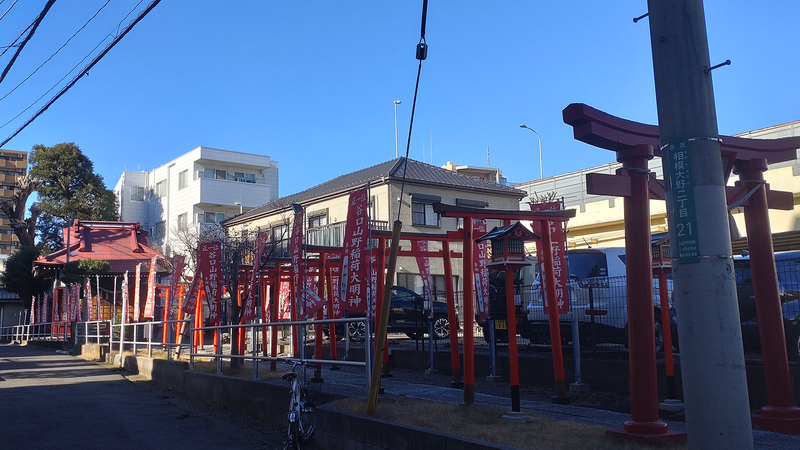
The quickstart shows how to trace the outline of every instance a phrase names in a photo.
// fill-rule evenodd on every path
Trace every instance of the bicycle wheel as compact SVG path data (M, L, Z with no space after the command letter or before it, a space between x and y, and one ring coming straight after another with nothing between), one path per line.
M314 420L315 414L315 407L313 403L309 401L306 389L301 390L301 401L299 407L300 412L298 421L299 425L300 439L300 443L304 444L312 440L314 436L315 428Z
M299 427L297 421L289 423L288 434L288 439L286 444L285 449L290 450L300 450L300 432Z

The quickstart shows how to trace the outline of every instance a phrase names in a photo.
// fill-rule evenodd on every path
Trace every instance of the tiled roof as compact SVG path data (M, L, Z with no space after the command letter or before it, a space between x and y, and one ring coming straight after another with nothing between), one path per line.
M148 233L142 229L138 223L107 222L85 222L75 221L72 227L65 229L65 235L69 229L70 245L70 261L86 259L104 260L109 262L111 266L109 274L122 274L126 271L134 271L137 264L148 261L154 256L164 259L163 255L149 247ZM45 267L63 266L66 262L67 248L55 252L41 257L34 261L34 266Z
M341 192L345 192L365 185L370 182L386 179L393 181L402 181L404 167L407 160L407 167L405 176L407 182L418 184L420 183L495 194L513 196L521 199L527 194L523 191L474 177L464 175L442 168L411 159L401 157L344 175L338 177L298 193L283 197L250 210L224 222L237 222L243 219L255 217L274 210L288 207L293 203L298 203Z

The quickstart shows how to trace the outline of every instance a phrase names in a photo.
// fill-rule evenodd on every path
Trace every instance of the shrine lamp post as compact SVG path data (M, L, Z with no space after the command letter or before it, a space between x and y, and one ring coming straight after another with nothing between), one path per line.
M540 179L544 178L543 177L542 158L542 152L541 141L540 137L536 131L529 127L523 124L519 124L520 128L527 129L531 131L537 136L539 148L539 159Z

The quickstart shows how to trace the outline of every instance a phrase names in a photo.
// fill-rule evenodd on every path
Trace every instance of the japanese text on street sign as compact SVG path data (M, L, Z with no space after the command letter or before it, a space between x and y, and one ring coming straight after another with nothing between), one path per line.
M566 256L566 234L562 225L560 222L548 221L551 237L551 244L553 263L553 272L555 280L555 301L558 307L558 314L568 314L570 307L570 303L568 284L568 272ZM561 209L561 205L558 201L549 203L535 204L530 205L532 211L556 211ZM533 221L533 232L540 235L542 234L541 226L543 221ZM540 248L541 242L536 240L537 256L541 258L542 253ZM547 297L544 298L544 312L548 314L549 308ZM540 259L539 264L541 267L545 267Z
M669 188L671 192L671 206L675 231L678 263L689 263L698 262L699 248L697 229L696 213L690 143L687 138L668 139L666 152L667 160L664 166L668 171Z

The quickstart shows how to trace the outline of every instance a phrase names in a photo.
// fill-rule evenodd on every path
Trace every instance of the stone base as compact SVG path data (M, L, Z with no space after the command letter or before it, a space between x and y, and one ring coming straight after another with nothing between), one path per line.
M570 392L575 394L582 393L590 392L591 388L590 384L586 383L570 383L569 388Z
M758 414L751 417L753 427L784 434L800 434L800 418L796 417L792 418L770 417L766 417Z
M635 433L627 431L623 428L616 428L618 429L606 430L606 437L611 438L631 441L648 444L660 442L685 442L687 438L686 433L668 430L666 433L658 434L645 434Z
M526 422L531 418L525 414L520 412L510 411L502 416L502 419L515 422Z
M681 400L677 399L665 399L663 403L659 403L659 408L660 410L676 412L681 411L685 409L685 405Z

